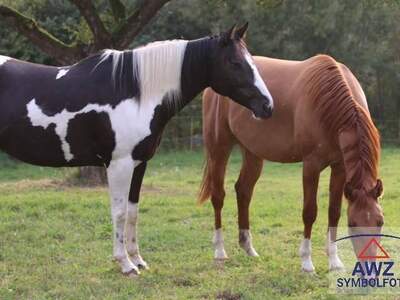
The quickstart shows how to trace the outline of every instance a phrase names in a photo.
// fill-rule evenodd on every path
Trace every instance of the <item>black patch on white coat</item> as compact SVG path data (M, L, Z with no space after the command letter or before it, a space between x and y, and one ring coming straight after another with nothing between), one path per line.
M61 148L61 142L58 136L55 132L55 126L53 123L45 129L41 127L32 127L29 120L25 118L9 127L5 128L0 134L0 148L7 153L24 162L37 165L52 166L61 166L65 164L64 154Z
M0 70L0 148L6 152L25 162L51 167L92 165L99 166L109 163L115 145L115 141L109 119L101 112L97 118L94 112L87 117L79 116L77 120L71 120L67 139L74 157L73 161L67 162L61 147L61 142L52 125L45 129L39 126L33 126L27 116L27 104L34 99L44 114L52 117L65 109L70 112L76 112L90 104L109 105L114 108L124 100L128 98L136 99L140 96L139 83L134 76L134 70L132 64L132 51L124 51L122 63L118 64L115 73L115 81L112 80L112 60L111 55L101 63L102 53L91 56L72 66L68 67L69 71L64 77L55 80L60 68L35 64L17 60L11 60L4 64ZM90 120L96 120L95 124L91 124ZM97 155L103 156L101 160Z
M108 113L92 111L90 112L76 115L69 123L66 141L69 143L71 152L74 157L69 163L70 164L82 165L87 163L91 165L104 165L108 166L111 160L113 151L116 145L115 142L115 134L112 128L111 122Z
M138 203L139 201L140 190L145 172L146 171L147 163L145 160L144 162L140 163L134 170L130 186L129 198L128 198L131 203ZM132 242L133 242L137 241L133 237Z

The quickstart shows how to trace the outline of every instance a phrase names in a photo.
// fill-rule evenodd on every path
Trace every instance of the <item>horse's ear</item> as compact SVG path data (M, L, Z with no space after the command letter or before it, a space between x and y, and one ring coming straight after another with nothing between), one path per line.
M227 45L229 42L235 38L236 30L237 25L236 24L232 26L227 32L223 33L221 37L221 41L223 46Z
M344 187L344 193L345 197L349 200L352 200L353 189L349 183L346 183Z
M235 37L236 39L241 40L239 39L244 39L246 36L248 28L249 23L247 21L243 26L236 30Z
M237 29L237 24L234 24L230 29L228 32L228 35L231 40L233 40L235 38Z
M378 199L379 198L383 196L383 184L381 180L382 179L377 179L377 183L374 189L374 197Z

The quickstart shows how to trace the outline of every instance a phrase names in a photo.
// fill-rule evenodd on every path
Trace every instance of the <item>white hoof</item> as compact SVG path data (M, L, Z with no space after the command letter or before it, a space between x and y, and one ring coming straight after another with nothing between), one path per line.
M239 231L239 244L241 248L245 251L247 255L253 257L257 257L259 256L252 244L252 237L250 231L251 230L241 229Z
M315 272L315 268L312 262L313 261L303 261L302 264L302 271L306 273L313 273Z
M245 250L248 256L255 257L259 257L259 255L253 247L249 247L251 248L245 249Z
M214 255L214 259L217 260L224 260L228 259L228 257L224 249L216 249Z
M135 255L131 257L131 259L133 263L138 269L142 269L147 270L149 269L148 264L144 261L140 255Z
M344 265L340 259L340 258L336 256L337 257L330 258L329 261L329 271L344 271L345 269Z
M118 258L114 257L115 260L117 261L121 268L121 272L125 275L129 277L132 277L132 275L136 275L136 276L140 274L140 272L137 266L133 264L131 260L126 258Z

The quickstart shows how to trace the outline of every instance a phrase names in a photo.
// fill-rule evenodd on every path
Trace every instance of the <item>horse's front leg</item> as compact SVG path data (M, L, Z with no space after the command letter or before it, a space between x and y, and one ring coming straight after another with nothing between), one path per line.
M263 166L263 161L246 150L243 150L243 162L238 181L236 182L235 187L237 199L238 213L239 237L239 245L247 254L247 255L256 257L258 255L252 244L252 237L250 232L249 213L249 208L253 193L254 187L261 173Z
M135 168L131 182L128 204L128 210L126 228L126 243L127 251L133 263L139 268L148 269L148 265L142 258L139 252L137 233L138 210L139 208L139 196L141 187L147 164L146 162L143 162Z
M328 256L329 260L329 271L344 269L344 266L338 255L337 246L335 241L337 236L337 227L339 220L341 212L341 208L343 192L345 181L345 172L343 164L336 164L331 166L330 188L329 209L329 222L327 235L326 252Z
M311 235L313 223L315 222L317 214L317 194L320 171L321 170L319 164L313 161L309 161L305 160L303 164L303 197L304 195L303 214L302 214L304 225L304 238L302 242L299 250L299 254L301 258L302 264L302 270L306 272L314 272L315 270L311 257Z
M125 246L125 228L127 213L128 198L130 185L133 172L136 163L132 160L131 156L116 160L112 160L107 170L107 172L111 201L111 210L113 225L113 237L114 241L113 250L113 255L120 265L122 272L127 275L137 275L140 273L136 265L132 262L127 253Z

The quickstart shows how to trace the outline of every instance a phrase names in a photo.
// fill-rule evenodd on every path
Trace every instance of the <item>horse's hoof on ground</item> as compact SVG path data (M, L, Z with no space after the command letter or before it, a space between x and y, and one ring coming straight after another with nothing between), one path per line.
M259 255L254 248L251 248L246 251L246 252L248 256L255 257L259 257Z
M340 271L345 271L345 268L342 262L341 261L337 261L339 262L331 263L329 265L329 271L332 272L338 271L342 272Z
M137 256L133 256L131 259L133 263L138 269L146 270L150 269L149 268L148 264L144 261L140 255L135 255Z
M228 259L228 257L224 249L220 250L216 250L214 255L214 259L217 261L223 261Z
M302 268L302 272L308 274L314 274L315 273L315 269L308 269Z
M315 268L311 262L311 264L307 263L303 263L305 264L302 264L302 270L305 274L306 273L310 274L315 273Z
M137 277L141 274L140 273L138 270L134 269L131 270L127 272L123 272L123 275L129 278L135 279L133 278L139 278Z

